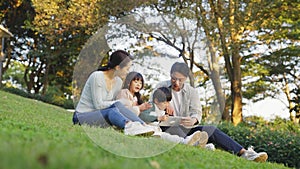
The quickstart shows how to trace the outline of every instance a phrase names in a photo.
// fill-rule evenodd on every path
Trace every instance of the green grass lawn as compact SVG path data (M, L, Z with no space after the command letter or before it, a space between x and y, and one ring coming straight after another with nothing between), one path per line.
M175 169L179 168L202 169L222 169L231 168L242 169L247 168L251 169L256 168L287 168L282 165L268 162L264 163L259 163L248 161L224 151L218 150L213 152L195 147L183 145L177 145L155 138L126 136L119 131L109 128L105 129L83 126L74 126L71 121L73 114L61 108L37 101L24 98L1 91L0 92L0 169L11 169L16 168L21 169L34 168L54 168L65 169L69 168L122 169L142 168L145 169Z

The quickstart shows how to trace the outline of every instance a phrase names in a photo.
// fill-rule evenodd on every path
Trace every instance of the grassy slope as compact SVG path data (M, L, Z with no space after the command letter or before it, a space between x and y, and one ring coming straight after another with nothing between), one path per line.
M248 161L224 151L218 150L213 152L183 145L173 145L156 138L128 137L112 129L89 128L87 127L73 126L71 122L72 114L63 109L51 105L28 99L0 91L0 169L25 168L102 168L104 169L121 168L123 169L140 168L146 169L149 168L159 169L176 168L189 168L193 169L202 168L209 169L224 168L286 168L282 165L271 163L257 163ZM151 157L143 158L129 158L124 156L134 157L135 156L146 155L152 152L157 153L153 149L160 149L167 146L167 151ZM107 150L114 152L110 154Z

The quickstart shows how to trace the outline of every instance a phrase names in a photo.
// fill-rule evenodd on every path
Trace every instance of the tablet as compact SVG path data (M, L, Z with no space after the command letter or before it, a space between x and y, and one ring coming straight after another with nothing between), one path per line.
M177 116L169 116L167 120L166 121L162 121L158 124L161 126L177 126L181 124L181 121L183 117Z

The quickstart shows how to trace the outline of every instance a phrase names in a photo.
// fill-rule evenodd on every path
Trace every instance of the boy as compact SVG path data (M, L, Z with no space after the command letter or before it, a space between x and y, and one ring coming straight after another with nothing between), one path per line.
M158 137L159 137L165 140L173 141L174 142L196 146L197 145L203 148L206 144L208 140L208 134L205 132L200 132L194 133L195 135L186 136L185 138L177 136L178 135L172 135L166 132L162 132L162 131L159 126L159 122L167 120L168 116L169 115L165 115L165 110L168 106L170 101L171 101L172 97L171 90L166 87L162 87L155 90L152 97L153 99L152 107L151 108L141 112L139 116L141 119L150 125L154 126L156 132L152 135Z

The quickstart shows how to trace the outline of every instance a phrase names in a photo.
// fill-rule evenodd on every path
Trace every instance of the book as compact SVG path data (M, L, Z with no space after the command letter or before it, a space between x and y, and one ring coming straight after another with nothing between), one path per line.
M158 124L161 126L177 126L181 124L181 120L185 117L175 116L169 116L167 120L163 121L162 121Z

